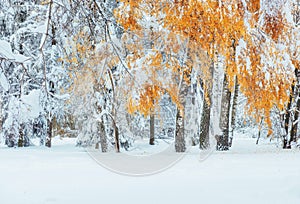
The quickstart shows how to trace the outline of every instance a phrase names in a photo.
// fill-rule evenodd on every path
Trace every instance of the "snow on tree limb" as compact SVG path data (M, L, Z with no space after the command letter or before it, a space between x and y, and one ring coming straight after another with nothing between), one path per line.
M29 60L30 60L30 58L25 56L21 54L14 54L12 51L10 43L4 40L0 40L0 60L2 57L2 59L15 62L21 64Z

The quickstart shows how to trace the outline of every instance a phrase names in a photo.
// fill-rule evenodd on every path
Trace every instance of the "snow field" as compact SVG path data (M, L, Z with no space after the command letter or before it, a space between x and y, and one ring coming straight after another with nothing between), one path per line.
M102 167L91 158L83 148L74 147L75 140L71 139L61 139L54 138L53 148L35 147L13 149L0 147L0 178L1 184L0 203L16 204L20 203L27 204L58 203L64 204L69 203L75 204L86 203L219 203L287 203L296 204L300 202L300 150L282 150L271 144L263 143L253 148L256 139L248 138L237 138L231 151L225 152L213 152L205 161L199 160L199 149L193 148L176 164L163 172L149 176L139 177L125 176L114 173Z

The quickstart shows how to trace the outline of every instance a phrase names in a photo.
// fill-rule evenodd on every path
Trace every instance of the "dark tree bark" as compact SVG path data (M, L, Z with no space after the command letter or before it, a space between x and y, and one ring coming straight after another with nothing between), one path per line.
M232 103L231 116L231 128L230 132L231 130L231 135L229 139L229 147L231 147L232 146L233 136L234 131L236 126L235 125L236 118L237 102L239 92L239 88L238 81L237 77L235 75L235 84L234 91L232 99Z
M228 147L231 147L232 145L234 129L235 129L235 121L237 105L238 93L239 87L238 83L238 79L236 75L234 78L234 90L232 98L232 106L230 103L231 101L229 101L229 112L228 114L231 113L231 117L230 120L228 120L229 127L228 127L231 132L231 136L230 137L228 132L229 139L228 142ZM233 58L235 62L236 50L236 40L232 38L231 54L232 60ZM227 87L228 89L228 84ZM230 109L231 107L231 111ZM226 78L226 75L225 76ZM231 98L231 95L230 96ZM228 116L229 118L229 115Z
M210 115L212 104L212 91L213 85L211 84L212 85L207 85L206 89L207 93L207 99L204 94L203 97L203 107L201 119L200 130L200 149L204 150L205 149L209 148L209 137L210 119ZM213 80L214 72L214 61L212 61L210 68L211 79ZM202 84L202 89L205 90L204 88L203 81Z
M293 95L295 90L295 87L296 86L292 85L292 89L290 95L289 100L286 111L284 120L284 124L285 134L283 136L283 149L289 149L290 147L288 143L289 126L291 114L291 108L293 99Z
M231 93L228 86L228 80L226 74L224 76L223 86L222 97L221 105L220 124L220 128L222 131L222 135L220 139L218 140L217 141L217 147L216 149L221 151L228 150L229 150L229 121L230 105Z
M94 148L99 149L99 143L100 141L101 150L103 152L107 152L108 145L107 143L107 139L105 129L104 120L105 116L107 121L107 115L105 115L101 117L101 121L98 121L97 124L97 132L98 136L100 139L101 140L96 142L96 147ZM102 110L102 108L105 109L106 107L106 105L103 106L103 107L97 103L95 105L97 113L100 114L101 114ZM99 93L104 94L103 90L100 90L99 87L101 86L96 83L94 86L95 93L96 92L101 92Z
M119 136L119 132L118 128L114 122L114 130L115 140L115 144L116 152L119 153L120 151L120 147Z
M53 124L51 119L47 119L47 132L45 146L50 148L52 144L51 145L52 135L52 128Z
M151 113L150 118L150 136L149 143L150 145L154 145L155 143L154 144L155 138L155 118L154 113Z
M288 146L286 147L290 148L292 142L296 142L297 138L298 121L299 117L300 104L300 100L298 99L297 98L296 109L294 113L294 118L292 124L292 126L290 134L290 138L288 144ZM300 96L300 94L296 94L298 95L299 98Z
M23 147L24 145L24 130L23 132L24 128L24 124L21 124L19 128L19 136L18 143L18 147Z
M107 140L105 132L105 127L103 123L104 122L98 122L98 131L99 131L98 133L100 137L100 141L101 149L102 152L107 152L107 146L108 148L107 141Z
M258 145L260 139L262 126L264 118L261 118L258 130L258 136L256 141L256 145Z
M176 121L175 140L175 151L178 152L184 152L186 151L185 136L185 131L184 126L185 120L184 115L185 117L185 112L186 98L188 94L189 87L183 79L182 83L182 87L181 87L179 96L182 107L182 109L177 108Z
M185 152L186 150L185 140L184 129L184 110L181 110L177 109L176 120L176 128L175 145L175 151L178 152Z
M205 99L204 97L203 103L203 107L201 119L200 130L200 149L205 149L209 148L209 133L210 119L211 101L211 92L207 93L209 94L208 99Z
M299 71L296 68L295 72L295 76L297 80L296 82L296 86L294 88L295 93L294 96L294 101L296 102L296 106L293 112L294 112L293 116L294 114L293 120L291 125L292 125L291 129L290 136L287 146L287 148L291 148L291 143L297 141L297 135L298 123L300 107L300 99L299 101L300 96L300 92L299 87L300 89L299 81L298 79L300 76L297 75L300 75Z

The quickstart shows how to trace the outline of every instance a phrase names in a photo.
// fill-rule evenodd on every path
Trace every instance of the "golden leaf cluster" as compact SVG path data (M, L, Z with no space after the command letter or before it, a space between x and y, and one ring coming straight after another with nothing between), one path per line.
M246 1L240 0L181 0L169 1L139 0L133 1L121 0L121 6L115 12L118 21L131 36L132 41L126 46L131 53L126 59L129 66L141 67L148 72L150 78L157 76L157 72L163 69L172 70L173 76L173 81L167 84L151 79L152 84L162 87L152 90L162 90L167 91L177 105L180 106L178 82L182 74L184 81L188 82L193 69L198 68L206 91L211 85L212 77L210 68L218 56L224 57L226 75L229 81L229 88L233 87L235 78L237 78L242 92L248 99L249 114L254 114L259 121L264 116L266 123L271 127L270 112L273 107L283 110L289 97L291 84L294 80L292 69L299 67L298 53L294 54L285 49L279 49L279 45L287 34L287 22L280 6L272 15L263 12L261 0L250 0ZM153 32L140 23L146 15L155 17L160 28L152 33L151 41L153 45L151 49L154 54L149 55L145 50L144 45L140 43L146 33ZM143 91L141 97L140 104L133 104L132 100L131 110L140 110L147 114L154 104L150 102L152 97L157 98L152 92ZM236 49L240 40L244 41L246 46L237 60ZM143 65L138 65L135 61L147 55L147 59ZM290 56L292 64L287 63L286 52ZM144 83L145 91L150 83ZM263 16L263 25L258 24ZM183 61L179 56L186 56ZM149 97L144 98L147 93ZM184 48L188 51L183 52ZM140 107L135 109L133 107Z

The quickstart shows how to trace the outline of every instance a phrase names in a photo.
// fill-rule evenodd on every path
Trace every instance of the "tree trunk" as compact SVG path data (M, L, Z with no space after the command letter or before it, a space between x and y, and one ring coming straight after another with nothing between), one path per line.
M206 89L208 97L206 98L205 99L205 94L203 94L203 106L201 119L200 130L200 149L205 150L203 149L208 149L210 145L209 136L210 124L211 116L210 111L211 113L212 103L212 96L213 84L209 85L211 86L208 85L207 90ZM213 80L214 72L214 67L215 69L214 62L214 57L213 59L210 68L211 79ZM203 81L202 83L202 89L205 91Z
M114 121L114 128L115 142L115 148L117 153L121 152L120 151L120 147L119 136L119 132L118 128L115 123Z
M229 121L230 105L231 93L228 86L228 80L226 75L225 73L223 84L223 88L221 106L220 124L220 128L222 131L222 135L220 139L218 140L217 141L217 150L223 151L229 149L229 142L228 144L229 138Z
M101 149L102 152L107 152L107 140L105 132L105 127L103 123L104 122L98 122L98 131L99 131L98 133L100 137L100 141Z
M298 121L299 117L300 104L300 100L298 99L297 98L296 109L294 113L294 117L291 130L290 135L290 137L287 148L291 148L291 144L292 142L296 142L297 138ZM296 94L299 95L296 97L300 97L300 94Z
M262 126L264 118L261 118L261 119L258 130L258 135L256 143L257 146L258 144L260 139Z
M204 97L203 103L203 107L201 119L200 130L200 149L204 150L205 149L209 148L209 133L210 119L211 101L211 92L207 93L209 94L208 99L205 99Z
M53 124L51 119L47 119L47 134L46 139L45 146L50 148L51 146L52 132L52 126Z
M235 77L235 84L232 102L231 117L231 128L230 132L231 130L231 135L229 139L229 147L233 146L232 145L233 135L235 128L236 114L237 106L237 102L239 90L238 80L236 76Z
M185 152L186 150L185 140L184 129L184 109L182 110L177 109L176 120L176 128L175 145L175 151L178 152Z
M291 92L287 108L285 115L285 121L284 123L285 133L283 137L283 149L288 149L290 148L288 144L288 138L290 117L290 111L293 98L293 94L295 87L296 86L292 85L292 94Z
M298 79L299 78L298 75L300 74L296 68L295 73L295 74L297 81L295 88L294 86L295 91L294 100L295 98L296 106L294 112L294 116L292 124L292 126L290 134L290 138L288 143L287 148L291 148L291 143L297 141L297 135L298 123L300 107L300 101L299 99L300 95L300 91L299 89L300 87Z
M24 128L24 124L20 124L19 129L19 134L18 143L18 147L23 147L24 145L24 131L23 133Z
M180 89L179 97L181 105L182 105L182 109L177 108L176 121L175 140L175 151L178 152L184 152L186 151L185 136L185 131L184 127L185 119L184 120L185 112L186 98L188 95L189 86L186 83L183 78L182 82L182 86Z
M151 113L150 118L150 138L149 143L150 145L154 145L155 137L155 125L154 121L155 123L155 118L154 113Z

